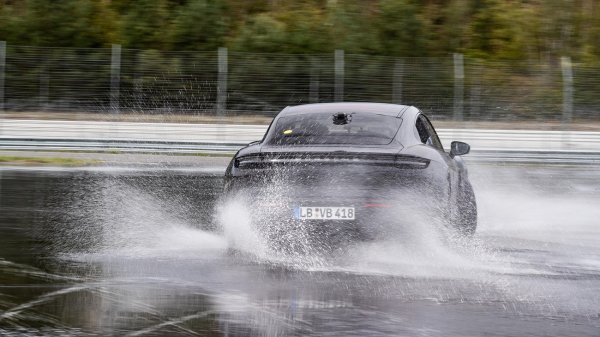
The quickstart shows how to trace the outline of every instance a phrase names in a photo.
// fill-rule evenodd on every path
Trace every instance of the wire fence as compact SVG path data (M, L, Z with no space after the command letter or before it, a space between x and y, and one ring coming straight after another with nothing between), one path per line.
M286 106L307 103L339 101L374 101L414 105L438 119L481 120L520 120L569 121L574 118L600 120L600 66L574 63L566 58L544 62L503 62L466 58L459 54L433 58L398 58L364 55L348 55L340 51L324 55L250 53L233 52L222 48L218 51L180 52L122 49L118 46L106 49L54 48L8 45L0 42L0 106L6 111L62 112L171 114L260 115L272 116Z

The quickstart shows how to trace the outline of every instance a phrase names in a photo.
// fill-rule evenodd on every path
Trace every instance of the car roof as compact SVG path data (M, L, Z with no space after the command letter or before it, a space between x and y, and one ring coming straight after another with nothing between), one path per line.
M320 112L326 113L347 112L351 112L370 113L398 117L411 106L394 104L380 103L354 102L338 102L334 103L323 103L309 104L294 106L289 106L280 112L279 117Z

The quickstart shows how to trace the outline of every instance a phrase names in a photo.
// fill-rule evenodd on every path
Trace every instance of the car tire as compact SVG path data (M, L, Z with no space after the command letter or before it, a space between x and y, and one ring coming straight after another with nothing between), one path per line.
M477 205L475 195L471 184L467 181L463 181L460 195L456 209L458 211L456 215L455 222L456 228L460 234L466 237L471 237L475 234L477 226Z

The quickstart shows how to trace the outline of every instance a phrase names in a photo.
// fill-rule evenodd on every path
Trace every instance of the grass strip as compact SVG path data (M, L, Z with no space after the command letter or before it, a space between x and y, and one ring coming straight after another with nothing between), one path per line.
M0 164L3 165L35 166L85 166L94 165L102 162L98 160L84 159L65 158L57 157L36 157L14 156L0 156Z

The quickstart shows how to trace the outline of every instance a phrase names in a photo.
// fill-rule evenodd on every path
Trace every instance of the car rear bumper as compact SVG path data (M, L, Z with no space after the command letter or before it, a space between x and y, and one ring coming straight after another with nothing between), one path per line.
M337 199L326 198L320 199L313 198L307 199L288 199L279 197L275 200L266 200L254 199L247 203L249 208L253 223L261 232L274 233L284 231L289 233L293 232L299 235L304 235L320 237L325 239L331 236L344 236L354 239L365 240L378 238L392 232L402 231L404 227L409 226L420 225L437 212L433 207L429 207L419 203L393 202L387 201L355 198ZM354 219L304 219L298 217L298 207L337 207L352 208L354 212Z

